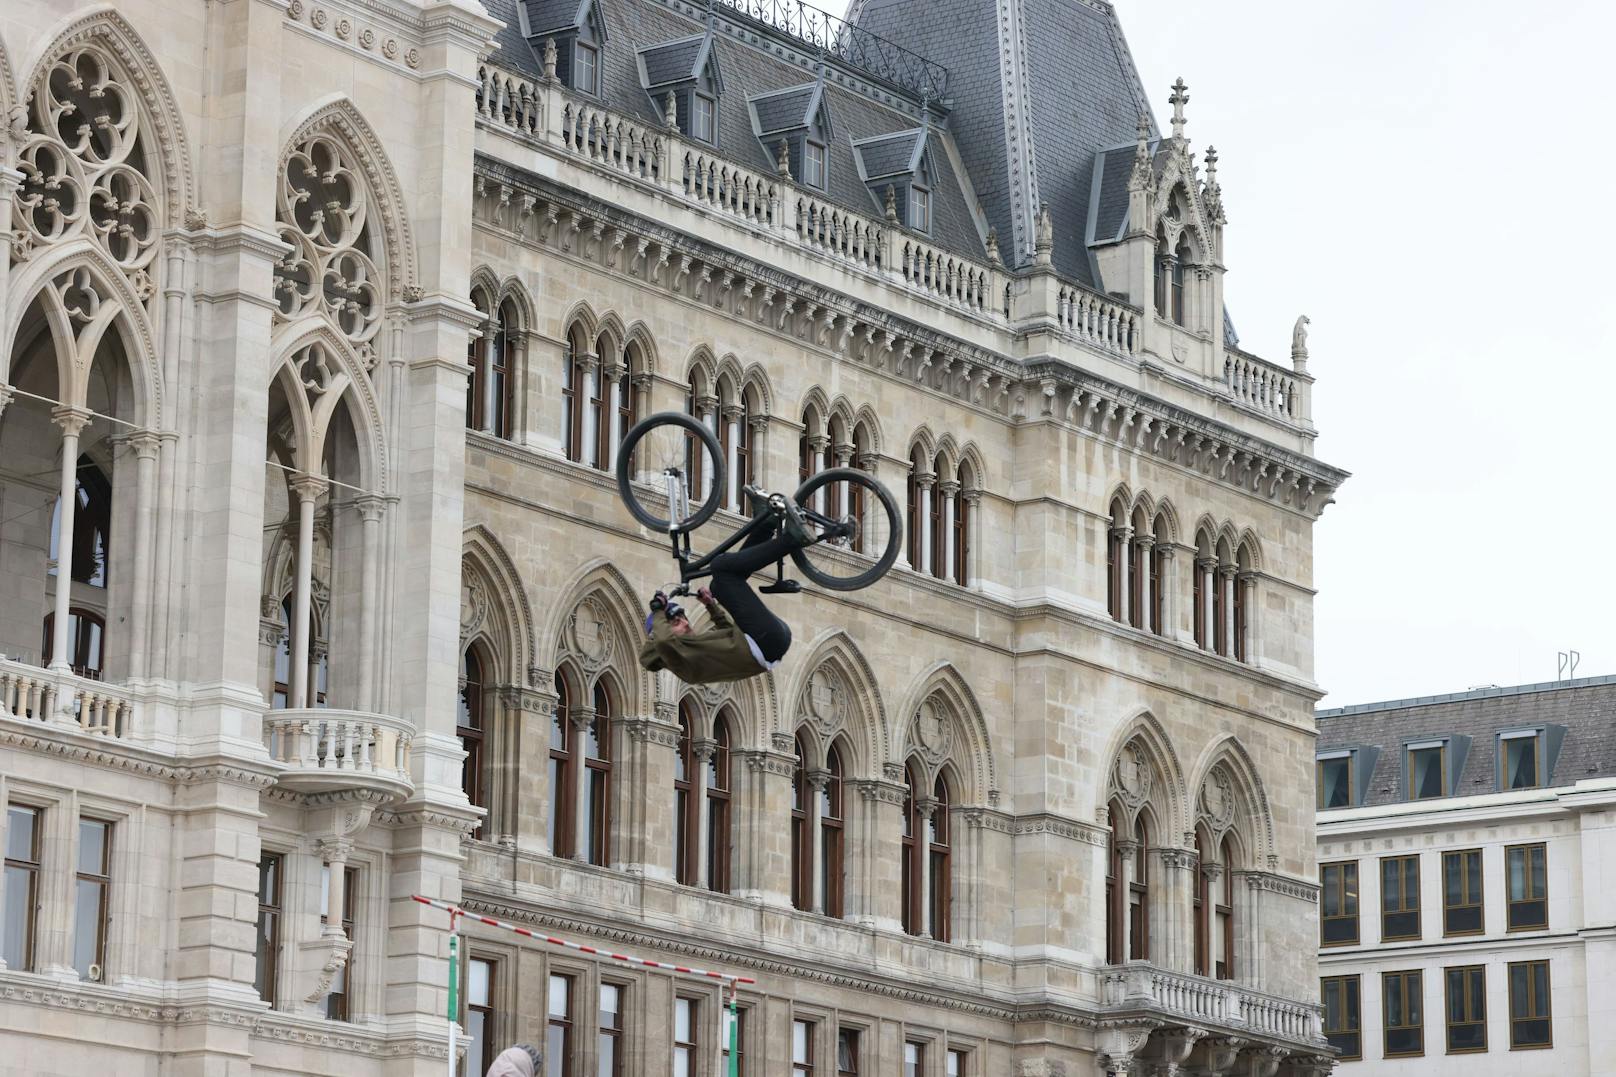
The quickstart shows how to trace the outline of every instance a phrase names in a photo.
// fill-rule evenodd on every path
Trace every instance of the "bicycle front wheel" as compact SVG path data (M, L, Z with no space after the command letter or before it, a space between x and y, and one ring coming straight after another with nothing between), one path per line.
M634 425L626 434L619 449L616 476L620 497L635 519L647 527L665 534L689 532L710 519L722 500L726 478L722 447L713 431L693 417L679 412L656 413Z
M803 576L829 590L852 591L872 585L889 571L897 557L902 536L901 519L897 503L886 487L862 470L844 467L824 470L806 480L793 496L808 524L822 539L813 545L792 552L791 557Z

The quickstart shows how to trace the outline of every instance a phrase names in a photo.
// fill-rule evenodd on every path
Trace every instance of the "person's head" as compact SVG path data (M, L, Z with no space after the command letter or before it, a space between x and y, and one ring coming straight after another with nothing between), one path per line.
M542 1072L542 1052L532 1044L519 1043L503 1051L494 1061L487 1072L487 1077L538 1077Z
M681 613L670 619L669 623L671 631L678 636L685 636L689 635L693 632L693 628L686 616Z

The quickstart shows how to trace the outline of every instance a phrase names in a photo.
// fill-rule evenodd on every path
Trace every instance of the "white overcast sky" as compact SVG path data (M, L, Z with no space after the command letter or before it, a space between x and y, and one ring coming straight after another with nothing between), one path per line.
M1616 673L1616 331L1612 187L1616 180L1616 91L1608 76L1616 13L1610 0L1219 0L1114 0L1159 123L1166 124L1168 86L1180 74L1190 87L1187 133L1197 153L1216 145L1229 222L1225 232L1226 297L1244 348L1286 362L1294 317L1308 313L1319 457L1354 474L1315 528L1317 668L1328 706L1555 679L1557 651L1580 650L1579 676Z

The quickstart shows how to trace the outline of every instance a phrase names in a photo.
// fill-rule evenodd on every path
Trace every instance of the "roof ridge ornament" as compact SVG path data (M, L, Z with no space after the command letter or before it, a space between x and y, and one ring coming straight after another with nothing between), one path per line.
M1214 146L1209 145L1205 155L1205 165L1206 173L1203 191L1203 199L1209 216L1215 224L1221 225L1226 223L1221 196L1221 189L1217 177L1217 168L1219 156Z
M1187 122L1184 113L1184 107L1190 100L1188 90L1189 88L1180 75L1171 87L1173 92L1168 98L1168 102L1173 108L1172 126L1174 140L1184 141L1184 127Z
M1137 138L1133 168L1129 180L1129 190L1149 190L1153 183L1154 173L1152 158L1149 148L1150 120L1146 114L1140 113L1137 122Z

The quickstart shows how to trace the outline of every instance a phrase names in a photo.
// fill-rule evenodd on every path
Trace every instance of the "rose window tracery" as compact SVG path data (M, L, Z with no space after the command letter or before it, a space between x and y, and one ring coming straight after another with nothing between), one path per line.
M314 309L325 313L365 359L367 366L374 361L373 340L379 328L384 300L383 273L375 261L365 185L349 152L331 138L314 134L290 154L281 175L278 212L280 238L292 247L275 268L275 291L281 315L289 319Z
M54 60L31 94L24 139L16 163L23 176L13 208L14 258L27 259L35 248L83 235L91 237L127 274L144 301L157 292L155 258L163 225L161 201L150 175L138 98L112 60L94 47L79 47Z

